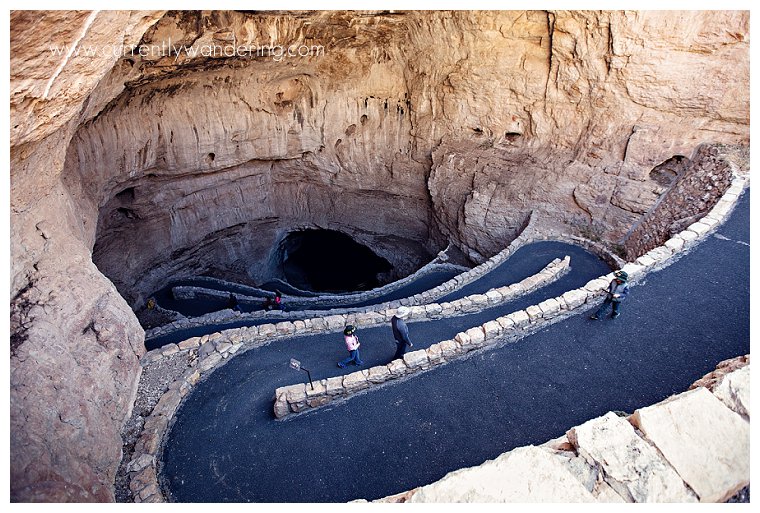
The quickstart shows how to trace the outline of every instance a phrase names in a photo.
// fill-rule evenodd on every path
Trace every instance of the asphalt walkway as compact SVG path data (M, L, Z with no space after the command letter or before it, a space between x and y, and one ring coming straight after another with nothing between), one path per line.
M610 271L606 266L602 272L597 271L604 266L597 257L575 246L560 242L543 242L530 245L520 249L508 260L483 277L436 302L450 301L472 294L485 292L493 288L511 284L537 273L555 258L562 258L566 255L571 255L571 266L576 266L580 272L573 273L574 283L586 284L580 281L585 275L590 279ZM451 269L435 269L399 288L367 301L356 302L336 300L327 307L320 307L320 311L343 308L369 306L408 297L432 289L460 273ZM264 317L253 319L241 319L220 323L212 323L180 329L161 335L146 339L145 346L148 351L173 343L178 343L189 338L197 337L224 330L260 325L279 321ZM209 301L205 300L183 301L186 307L203 308ZM567 290L568 281L549 290ZM298 309L298 305L293 306L285 303L287 311ZM218 300L222 307L226 306L226 301ZM541 293L545 298L552 297ZM579 260L574 263L573 258Z
M617 320L589 321L588 314L572 316L520 341L476 353L406 380L395 382L334 405L280 421L272 420L273 389L300 381L303 377L286 366L291 357L299 358L317 379L353 371L338 369L334 364L346 354L340 335L296 337L238 355L197 386L179 409L163 454L162 475L174 500L185 502L340 502L359 498L374 499L435 481L455 469L479 464L513 448L529 444L539 444L563 434L568 428L612 410L632 411L682 391L724 359L749 353L749 193L745 193L732 217L721 229L668 268L647 276L645 282L632 288ZM583 251L573 247L571 273L549 286L505 307L509 312L573 288L609 271L599 260L584 260ZM480 314L409 325L416 349L452 336L455 332L503 314L494 309ZM393 351L390 327L359 331L366 367L387 362ZM542 251L549 242L525 247L519 261L532 261L531 248ZM564 247L551 258L567 255Z

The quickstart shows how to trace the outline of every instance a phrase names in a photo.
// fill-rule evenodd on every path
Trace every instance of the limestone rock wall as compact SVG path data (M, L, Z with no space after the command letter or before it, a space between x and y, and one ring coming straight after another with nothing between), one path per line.
M23 12L11 12L11 306L10 409L11 501L113 501L113 478L121 451L120 429L130 412L140 373L139 357L144 353L142 330L124 299L92 263L90 250L77 229L84 222L97 223L97 218L84 218L60 180L68 143L78 124L88 116L85 102L117 60L117 56L78 57L74 55L52 57L46 45L40 43L40 33L53 43L68 44L91 42L136 43L148 26L162 16L161 12Z
M78 131L71 148L64 179L85 211L100 222L85 229L83 236L96 245L93 260L131 300L139 301L162 285L167 276L199 274L212 267L235 270L243 279L261 282L278 276L268 274L275 246L291 228L316 227L343 230L363 242L394 264L396 278L409 274L430 258L428 247L430 219L424 166L410 159L409 115L399 113L395 98L391 114L387 99L369 98L380 93L371 88L362 90L362 69L337 84L323 78L317 70L292 75L292 71L268 60L259 67L204 72L136 88L113 104L109 110ZM381 83L392 84L396 75L380 64Z
M396 277L409 273L425 259L414 256L438 250L451 238L477 262L494 254L514 238L530 212L536 210L545 224L571 226L575 232L618 243L667 188L650 171L675 155L689 155L701 141L745 142L748 124L746 15L720 12L710 19L698 13L537 12L321 13L272 16L225 12L169 13L147 33L142 43L156 47L183 44L200 52L142 58L131 66L127 90L91 123L80 128L68 154L65 179L98 224L82 236L100 241L94 260L135 307L169 275L205 273L213 264L239 279L258 281L272 278L273 248L289 228L315 226L345 231L370 246L396 266ZM255 45L274 40L305 46L324 44L323 53L297 59L204 57L201 52L210 45ZM718 91L736 92L729 106ZM129 204L118 194L130 189ZM364 216L365 211L382 212L381 216ZM725 61L737 64L725 72Z
M435 146L429 187L436 217L443 233L461 242L476 260L494 253L505 238L512 237L527 211L535 210L538 221L548 228L559 224L592 238L618 243L667 188L651 171L675 156L689 156L701 142L747 142L747 20L741 12L700 13L696 12L572 12L505 13L488 18L477 38L459 40L448 62L449 51L436 60L425 59L423 52L412 62L434 77L433 66L447 78L425 82L441 143ZM474 13L459 23L475 25Z
M616 241L653 206L663 191L662 176L650 170L707 142L748 143L748 12L295 12L283 13L119 11L11 13L11 459L11 493L14 500L112 500L111 482L118 460L118 430L128 413L137 380L143 333L130 308L167 274L196 273L221 260L231 275L252 277L273 258L272 247L287 229L314 226L347 231L405 271L418 265L413 255L442 248L450 239L477 261L506 246L531 210L545 228L560 223L578 233L594 232L600 240ZM323 45L322 55L276 60L270 54L233 58L188 53L119 56L112 48L135 44L158 45L170 41L193 48L229 43ZM62 53L52 53L46 43L68 45ZM77 51L88 46L97 49L91 56Z

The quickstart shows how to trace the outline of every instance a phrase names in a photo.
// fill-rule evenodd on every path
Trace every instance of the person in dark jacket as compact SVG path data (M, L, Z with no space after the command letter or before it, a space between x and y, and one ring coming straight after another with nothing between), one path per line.
M612 313L611 318L614 319L620 315L620 303L627 297L629 289L628 280L628 276L625 271L619 270L614 272L614 278L609 285L606 298L599 308L590 318L597 321L606 311L609 306L612 305Z
M228 300L227 305L228 308L234 311L241 312L241 309L238 301L236 297L231 293L230 292Z
M398 309L396 313L392 318L391 323L394 337L396 341L397 348L395 353L393 359L401 359L407 350L408 347L414 346L409 337L409 333L408 328L404 320L410 313L410 308L403 306Z

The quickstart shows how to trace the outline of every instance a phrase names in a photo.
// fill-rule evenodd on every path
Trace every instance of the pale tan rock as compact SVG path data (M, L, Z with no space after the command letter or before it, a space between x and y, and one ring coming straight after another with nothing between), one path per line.
M486 322L483 326L483 332L484 330L486 340L491 340L501 334L502 328L498 321L490 321Z
M631 418L631 422L652 442L696 494L701 502L717 502L726 500L749 483L749 423L724 405L717 398L704 388L698 388L679 395L659 404L637 410Z
M336 376L327 379L325 385L326 393L332 396L336 395L340 395L344 393L343 382L344 376Z
M392 376L397 377L405 375L409 370L405 363L404 364L404 359L398 359L390 362L387 366Z
M467 336L468 341L468 345L475 347L481 347L485 342L486 334L483 327L475 327L468 329L465 333Z
M551 298L542 302L537 305L541 311L541 316L545 318L549 318L560 311L560 304L557 299Z
M497 318L497 322L498 322L503 332L504 331L505 331L513 329L515 325L514 321L509 317L507 316L504 316Z
M529 322L530 318L528 314L524 309L519 311L508 315L508 316L514 323L515 327L522 327L526 326Z
M361 371L357 371L344 376L343 381L343 386L347 393L351 393L367 388L369 384L367 377Z
M373 383L382 383L390 378L390 371L387 366L377 366L369 369L369 373L368 380Z
M543 317L543 313L541 308L537 305L531 305L525 310L531 322L536 322Z
M588 294L585 290L581 289L576 289L564 293L562 297L564 298L568 306L568 308L573 309L578 307L585 303Z
M430 318L437 317L441 315L443 311L443 309L440 305L436 304L430 304L425 306L425 313L426 317Z
M603 471L604 479L618 494L629 502L697 502L696 496L689 490L676 472L660 454L644 440L636 435L631 424L613 413L609 413L568 430L567 436L578 452L591 465L598 465Z
M257 279L281 234L295 226L316 226L345 230L392 262L396 273L410 272L449 239L478 262L505 248L532 216L572 232L597 227L602 240L619 241L640 218L660 186L648 172L674 155L690 156L699 143L743 143L749 139L749 12L489 11L250 13L228 11L158 12L130 11L13 11L10 24L11 340L11 496L13 500L113 500L112 481L120 456L120 429L130 411L139 375L144 336L130 308L141 306L169 275L202 273L218 263L244 279ZM325 55L280 62L265 59L229 60L187 56L53 55L50 44L96 45L183 42L197 49L220 33L231 34L240 44L271 40L274 33L290 41L328 44ZM257 340L270 339L277 331L272 325L255 331ZM734 198L726 198L714 215L727 214ZM68 427L74 417L82 422L78 430Z
M438 344L441 350L443 357L447 358L453 356L457 353L459 346L454 340L446 340L439 343Z
M283 396L282 398L276 400L273 407L274 414L276 418L281 418L290 414L291 412L290 408L288 403Z
M443 359L443 352L439 344L434 344L426 349L427 357L431 364L435 364L440 363Z
M680 238L684 240L686 245L691 245L695 243L700 236L696 233L688 229L683 231L678 234Z
M733 411L748 419L750 416L750 365L745 366L724 376L720 382L712 389L712 393Z
M497 304L503 301L504 299L500 292L497 290L490 290L485 294L490 304Z
M428 356L426 350L422 349L423 350L419 350L405 353L403 357L403 361L408 369L413 369L422 367L427 365L429 361Z
M637 257L636 263L645 267L649 267L653 265L655 262L652 258L645 255L642 256L638 258Z
M417 503L433 502L437 503L454 502L528 502L532 503L545 502L595 502L595 499L564 465L562 458L543 448L529 446L515 449L479 466L455 471L450 473L435 483L421 487L409 498L408 502Z
M710 231L711 227L707 224L700 222L689 225L687 229L695 233L700 237L704 236Z

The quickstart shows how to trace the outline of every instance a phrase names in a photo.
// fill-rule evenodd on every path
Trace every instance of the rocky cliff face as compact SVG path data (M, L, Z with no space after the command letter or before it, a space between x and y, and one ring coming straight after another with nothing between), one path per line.
M619 243L670 186L683 158L690 158L701 143L748 144L749 114L749 15L745 12L332 12L288 13L112 12L13 12L11 18L11 215L12 284L11 305L11 484L13 500L111 500L113 475L119 458L119 430L129 411L137 380L143 333L129 307L136 307L168 277L214 271L249 281L270 278L279 242L292 229L316 227L340 230L367 244L404 275L451 240L477 261L508 244L531 211L542 225ZM37 41L40 32L67 50L57 54ZM139 43L138 51L123 55L112 48Z

